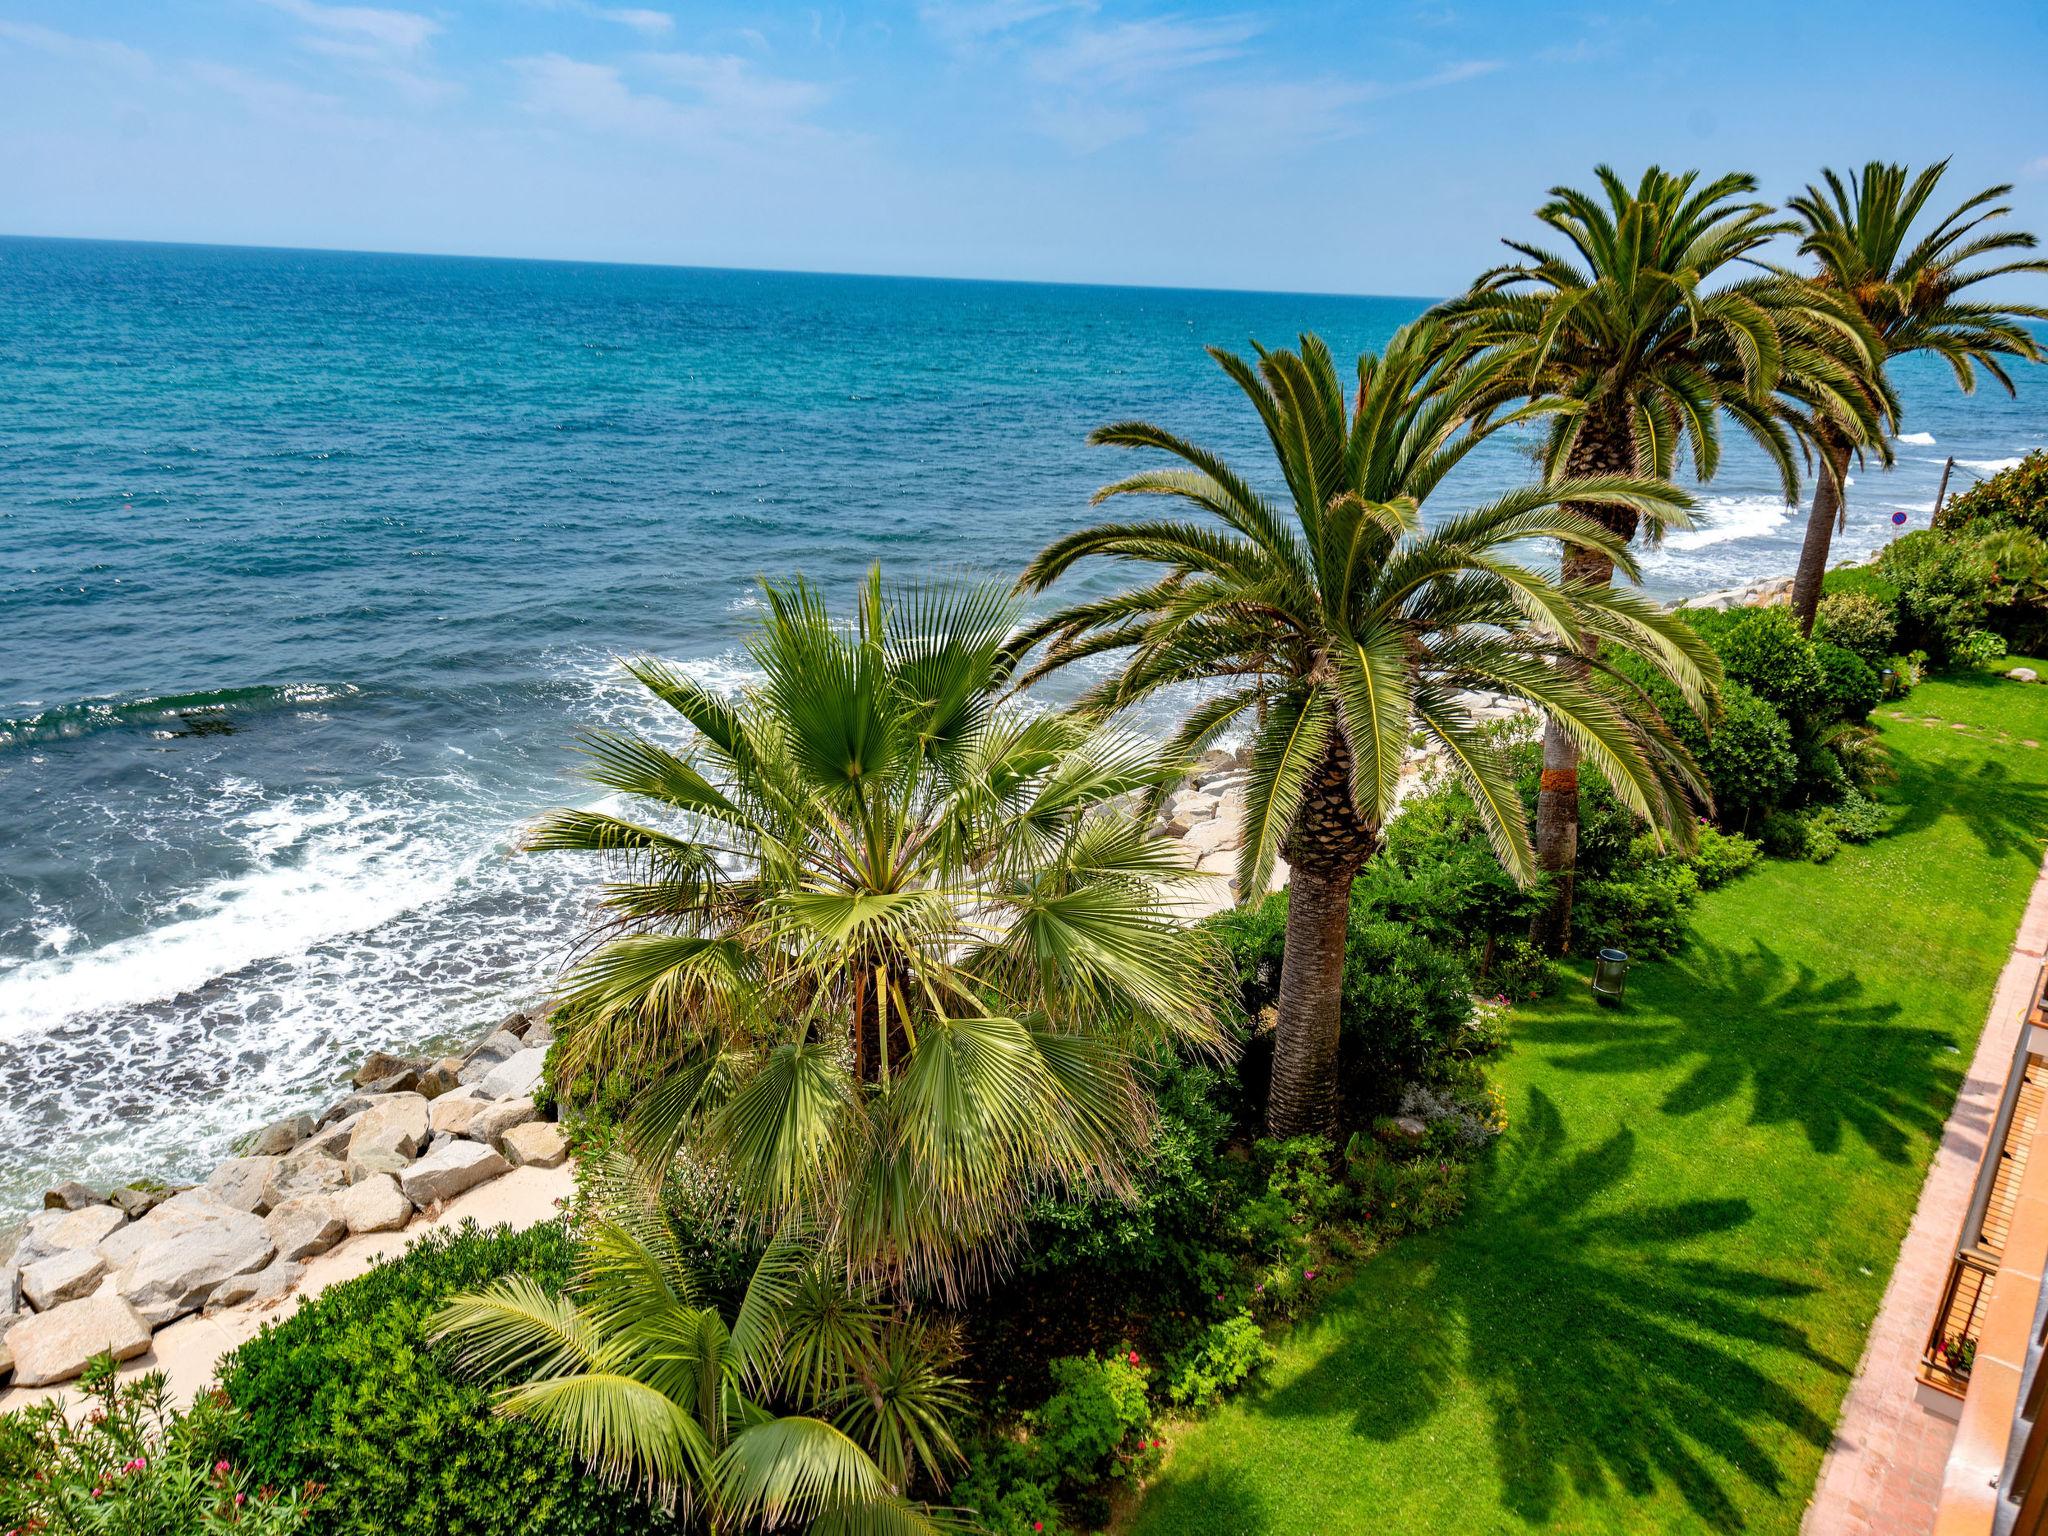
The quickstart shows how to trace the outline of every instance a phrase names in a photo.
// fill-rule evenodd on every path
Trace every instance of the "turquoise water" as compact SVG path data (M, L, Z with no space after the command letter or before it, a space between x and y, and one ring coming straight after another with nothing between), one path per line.
M193 1173L253 1124L324 1095L361 1052L472 1032L542 988L576 932L590 888L584 870L511 852L519 825L545 805L592 798L569 778L576 729L644 718L612 658L651 651L736 682L755 575L803 572L839 593L861 571L1011 570L1050 537L1089 518L1087 493L1129 461L1083 442L1102 420L1147 415L1259 464L1249 414L1200 349L1319 330L1341 354L1380 343L1421 301L975 283L0 239L0 970L0 1208L56 1177ZM1944 454L1984 469L2048 440L2048 391L1963 401L1938 373L1903 374L1913 432L1896 473L1860 476L1846 549L1869 548L1895 506L1924 522ZM1666 596L1788 570L1798 533L1755 457L1734 451L1694 530L1649 557L1651 585ZM1476 458L1439 511L1524 479L1528 466L1505 443Z

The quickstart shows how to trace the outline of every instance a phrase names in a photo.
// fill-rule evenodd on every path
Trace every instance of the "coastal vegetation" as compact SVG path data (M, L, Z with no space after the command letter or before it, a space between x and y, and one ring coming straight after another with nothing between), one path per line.
M1560 188L1539 215L1572 252L1533 248L1344 370L1321 340L1212 356L1262 429L1257 469L1144 421L1105 425L1092 440L1166 457L1102 487L1097 504L1163 496L1173 514L1081 526L1005 582L863 582L842 610L802 579L763 582L748 685L721 692L658 660L629 662L649 724L582 741L597 804L546 816L525 846L599 867L591 929L538 1012L456 1058L365 1061L355 1097L266 1131L201 1190L59 1191L29 1235L40 1325L112 1275L128 1312L149 1242L224 1238L146 1298L165 1317L291 1289L293 1254L404 1222L517 1163L575 1169L558 1215L522 1229L447 1228L275 1319L219 1364L218 1389L182 1411L99 1356L81 1380L100 1411L78 1430L54 1407L0 1417L0 1530L298 1530L321 1533L920 1532L1794 1529L2048 838L2048 689L2024 657L2048 638L2048 453L1985 480L1867 566L1827 574L1811 611L1726 598L1668 610L1635 594L1638 538L1683 525L1732 420L1796 487L1805 452L1838 478L1900 425L1884 362L1908 342L1999 375L2033 310L1944 299L1900 324L1865 272L1927 271L2015 247L1956 213L1919 267L1869 230L1904 236L1934 185L1876 178L1802 212L1820 278L1751 266L1796 223L1756 200L1752 181L1651 171L1633 188L1603 169L1597 196ZM1441 510L1466 455L1511 432L1539 441L1540 478L1476 507ZM1130 589L1030 606L1098 562L1141 573ZM1625 950L1625 996L1595 1001L1586 955ZM1186 711L1164 743L1119 719L1144 702ZM1086 669L1089 686L1058 710L1030 689ZM91 1251L33 1247L81 1214Z

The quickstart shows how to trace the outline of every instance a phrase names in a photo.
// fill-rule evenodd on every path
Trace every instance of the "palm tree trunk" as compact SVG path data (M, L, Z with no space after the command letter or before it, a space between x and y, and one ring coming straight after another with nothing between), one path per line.
M1343 980L1351 889L1356 874L1379 844L1375 831L1357 818L1350 790L1350 751L1340 734L1310 782L1281 852L1290 865L1287 920L1278 995L1275 1048L1266 1119L1268 1134L1281 1138L1333 1130L1337 1119L1337 1080Z
M1578 748L1555 718L1546 720L1536 816L1536 864L1545 881L1542 904L1531 920L1530 941L1545 953L1559 956L1569 948L1579 828ZM1625 413L1611 411L1587 418L1566 462L1567 477L1636 474L1636 444ZM1612 563L1598 551L1567 544L1562 555L1562 575L1566 580L1604 586L1612 580ZM1613 508L1572 504L1570 509L1601 522L1626 540L1634 535L1636 515Z
M1832 540L1845 503L1845 484L1848 461L1848 449L1825 438L1821 444L1822 471L1818 476L1791 597L1791 608L1803 635L1810 637L1814 626Z

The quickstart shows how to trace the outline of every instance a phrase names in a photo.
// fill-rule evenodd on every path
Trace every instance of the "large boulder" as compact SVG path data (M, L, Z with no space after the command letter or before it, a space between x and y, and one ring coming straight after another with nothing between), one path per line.
M417 1091L432 1099L455 1089L460 1083L460 1073L465 1062L458 1055L435 1059L420 1071Z
M364 1111L359 1107L349 1113L323 1125L297 1149L298 1155L317 1155L340 1159L346 1159L349 1142Z
M179 1192L178 1187L153 1180L139 1180L110 1191L109 1202L132 1219L141 1217Z
M411 1162L410 1158L395 1153L369 1152L356 1156L351 1156L346 1164L347 1176L350 1185L381 1175L397 1176Z
M71 1249L30 1266L20 1275L20 1294L36 1312L46 1312L64 1303L90 1295L109 1271L107 1261L95 1250Z
M1183 848L1197 855L1215 851L1236 849L1241 843L1241 823L1234 821L1227 821L1220 818L1195 825L1183 840Z
M99 1243L98 1250L116 1272L124 1268L146 1247L195 1230L212 1221L228 1217L254 1218L224 1203L204 1185L183 1191L163 1202L140 1219L117 1230Z
M264 1303L282 1297L304 1277L305 1265L301 1262L280 1258L263 1269L229 1278L214 1290L203 1310L210 1313L221 1308L248 1302Z
M313 1194L288 1200L275 1207L264 1220L278 1258L289 1261L302 1260L326 1251L348 1234L350 1226L331 1195Z
M126 1224L127 1218L121 1211L111 1205L94 1205L75 1211L47 1208L30 1218L12 1260L23 1269L65 1251L94 1248Z
M275 1244L262 1219L244 1213L230 1211L180 1235L146 1246L118 1275L119 1288L140 1315L154 1327L199 1309L224 1280L265 1267L275 1254Z
M503 1133L499 1145L505 1159L512 1167L533 1166L546 1169L560 1166L567 1157L567 1144L561 1128L557 1124L536 1120L512 1127Z
M455 1140L409 1166L399 1175L400 1188L413 1204L423 1208L452 1198L473 1187L507 1172L510 1164L496 1151L475 1141Z
M82 1210L94 1205L104 1203L101 1196L91 1188L77 1181L67 1181L46 1192L44 1198L44 1208L74 1212Z
M314 1132L317 1127L313 1115L303 1113L286 1117L274 1122L257 1132L251 1140L248 1151L253 1155L281 1155L290 1152Z
M231 1158L218 1166L205 1182L205 1187L224 1204L241 1211L258 1214L267 1209L264 1198L265 1187L279 1169L281 1159L274 1155Z
M459 1082L465 1084L478 1082L498 1066L520 1052L524 1047L517 1036L501 1030L494 1033L464 1054L462 1067L458 1074Z
M545 1012L536 1010L528 1016L533 1020L521 1037L524 1044L527 1048L545 1047L551 1044L556 1036L553 1026Z
M78 1376L95 1355L109 1352L118 1360L128 1360L148 1350L152 1329L144 1317L121 1295L104 1291L19 1320L5 1332L4 1349L12 1355L15 1385L26 1387L62 1382Z
M351 1162L371 1154L400 1156L408 1159L415 1156L429 1137L429 1100L417 1093L399 1093L378 1100L365 1109L349 1140L346 1157Z
M364 1094L377 1095L416 1091L420 1083L421 1073L417 1067L407 1066L398 1071L363 1083L359 1086Z
M277 1171L266 1184L263 1192L264 1208L270 1211L291 1200L307 1196L333 1193L347 1187L348 1181L345 1162L326 1155L298 1153L282 1159Z
M430 1112L430 1129L437 1134L462 1135L472 1120L493 1102L473 1085L454 1090L434 1100Z
M418 1062L414 1059L379 1050L370 1052L359 1066L352 1078L353 1084L359 1088L409 1069L417 1070Z
M12 1263L0 1264L0 1319L21 1311L21 1269Z
M539 1111L530 1098L513 1098L492 1103L470 1120L462 1134L471 1141L496 1146L506 1131L539 1118Z
M479 1085L484 1095L492 1099L504 1099L530 1095L541 1077L547 1054L545 1049L524 1049L493 1069L480 1080Z
M388 1173L377 1173L353 1185L334 1197L334 1206L352 1234L402 1230L413 1215L413 1205L402 1190L396 1177Z

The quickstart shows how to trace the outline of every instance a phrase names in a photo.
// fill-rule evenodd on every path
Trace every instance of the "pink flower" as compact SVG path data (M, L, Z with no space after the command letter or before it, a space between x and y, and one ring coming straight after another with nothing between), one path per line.
M137 1458L129 1461L124 1467L124 1472L131 1474L145 1469L147 1464L145 1459Z
M231 1469L229 1461L223 1458L215 1464L214 1473L216 1477L226 1477Z
M1034 1532L1041 1532L1043 1529L1043 1521L1034 1521L1032 1528Z
M246 1503L246 1495L238 1491L234 1497L233 1503L238 1507Z
M1134 1366L1139 1364L1140 1357L1137 1351L1133 1350L1128 1353L1128 1363Z

